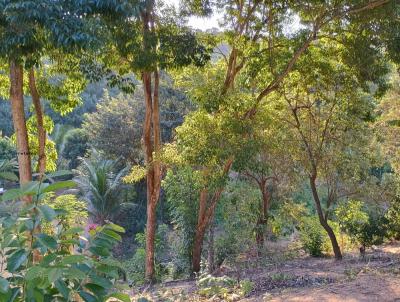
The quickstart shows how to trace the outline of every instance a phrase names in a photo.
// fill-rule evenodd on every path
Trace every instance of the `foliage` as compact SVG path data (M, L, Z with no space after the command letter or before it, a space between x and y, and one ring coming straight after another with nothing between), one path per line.
M163 188L165 189L171 223L173 224L174 228L178 233L178 236L181 242L180 247L179 256L183 258L183 261L187 263L187 268L189 268L192 254L193 242L198 214L198 207L197 203L200 190L199 175L189 167L185 167L174 170L169 170L163 182Z
M16 157L16 148L15 146L9 138L5 137L1 137L1 133L0 136L0 160L10 160Z
M393 217L394 209L387 216L378 210L367 212L364 208L366 207L362 202L353 200L339 205L335 212L335 213L338 218L339 224L343 231L347 233L353 241L356 241L364 247L370 247L370 246L383 243L384 239L387 234L387 225L388 217Z
M255 236L260 209L259 204L261 199L259 191L246 182L233 181L228 184L226 191L216 212L216 228L221 228L224 232L216 232L215 246L216 254L216 261L217 265L221 264L225 261L235 263L237 256L248 251L255 242Z
M366 224L368 224L369 219L369 215L363 210L364 204L360 201L355 200L351 200L346 202L339 204L335 211L335 214L338 218L338 222L342 230L347 233L351 236L353 240L358 240L357 236L359 236Z
M18 169L18 164L15 159L8 160L6 159L4 160L0 160L0 181L3 180L13 181L17 182L18 180L16 173Z
M82 129L72 129L66 133L63 139L63 146L61 156L69 161L68 165L70 169L75 169L79 166L80 162L79 158L84 157L89 149L88 136L86 132Z
M307 216L302 218L299 226L300 236L300 240L306 252L308 252L311 256L318 257L332 253L332 248L330 244L330 240L326 232L321 225L317 217L313 216ZM331 221L330 224L333 228L337 237L339 233L338 225Z
M292 200L287 200L280 204L276 209L272 211L270 221L270 225L271 233L278 238L282 236L287 236L293 233L297 228L301 222L300 217L307 216L308 212L305 205L306 204L293 202Z
M76 196L71 194L65 194L57 196L56 197L54 193L50 193L43 199L42 203L49 206L55 210L63 210L57 215L58 225L62 226L64 229L68 229L74 227L83 225L87 222L88 214L86 207L86 203L82 201L78 200ZM49 229L46 223L46 228Z
M126 170L125 169L119 170L115 172L118 162L99 158L99 154L94 151L92 159L83 158L76 179L77 182L88 203L88 210L92 220L96 223L104 224L107 220L111 220L124 206L133 206L130 204L125 204L121 202L120 195L122 191L122 178Z
M83 230L78 227L66 228L62 225L52 223L56 218L58 209L56 210L43 203L43 198L50 192L71 187L74 183L68 182L48 183L46 177L44 182L32 182L27 184L20 189L9 190L2 198L3 202L29 196L32 202L24 204L18 214L12 213L0 219L1 228L0 251L3 263L0 297L2 301L68 301L75 300L79 297L86 301L106 301L110 296L120 301L129 301L129 297L115 291L115 282L118 278L118 272L120 266L109 258L110 250L121 238L119 234L123 229L111 223L98 228L85 239L82 234ZM39 225L45 221L54 227L51 235L40 232Z
M134 255L131 259L125 260L122 264L127 273L128 279L136 285L142 285L145 281L145 259L146 255L145 250L145 242L146 238L144 233L138 233L135 237L135 241L137 245L137 249ZM156 278L160 280L165 271L163 270L162 263L163 258L166 254L167 240L167 235L168 227L165 225L160 225L157 229L155 243Z

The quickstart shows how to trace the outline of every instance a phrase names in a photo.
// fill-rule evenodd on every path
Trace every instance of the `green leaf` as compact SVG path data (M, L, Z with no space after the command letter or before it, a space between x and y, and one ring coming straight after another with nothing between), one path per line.
M112 282L105 278L95 275L90 275L91 283L98 285L106 289L110 289L112 286L113 285Z
M61 278L62 274L63 273L62 268L52 268L50 269L49 269L47 274L49 282L52 283L56 281L60 278Z
M63 271L64 275L67 279L76 279L81 280L85 278L86 278L86 274L80 270L72 267L68 268Z
M97 298L90 294L86 292L82 291L80 291L79 294L84 301L87 302L98 302Z
M122 237L117 233L112 230L108 229L104 230L103 229L102 233L107 235L120 242L122 239Z
M118 300L122 302L131 302L131 300L128 294L120 293L113 293L107 296L108 300L109 298L113 298Z
M18 182L19 179L15 173L11 172L10 172L4 171L6 172L0 172L0 179L4 179L10 181Z
M42 233L43 234L39 234L35 235L35 236L41 245L49 249L56 249L58 245L56 240L52 237L46 234Z
M70 290L67 286L65 282L61 280L58 280L54 282L55 287L56 287L63 297L68 300L69 296Z
M71 188L76 187L76 183L74 181L68 180L70 181L62 181L51 184L45 188L41 193L54 192L58 190Z
M73 227L67 230L62 233L64 235L73 235L78 234L84 231L84 229L80 227Z
M109 228L117 232L121 233L125 233L125 229L122 227L118 225L111 223L110 223L106 225L106 228Z
M94 247L90 247L89 250L91 252L95 255L97 256L101 256L106 257L110 255L110 253L108 249L103 247L95 246Z
M9 288L9 283L5 278L1 277L0 278L0 292L3 293L7 293Z
M31 266L27 271L25 275L25 279L28 281L30 281L36 278L38 278L42 277L43 273L45 269L43 267L37 266Z
M10 272L15 272L27 259L28 254L24 249L20 249L13 253L9 259L7 261L7 270Z
M82 255L67 255L69 256L65 256L60 262L61 265L74 264L87 261L86 260L86 257Z
M54 209L47 205L42 205L38 206L38 208L41 213L45 218L46 220L50 222L54 220L56 217L56 213Z
M22 191L20 190L22 189L9 189L11 190L7 190L3 195L1 199L3 201L8 201L15 200L19 199L24 196Z

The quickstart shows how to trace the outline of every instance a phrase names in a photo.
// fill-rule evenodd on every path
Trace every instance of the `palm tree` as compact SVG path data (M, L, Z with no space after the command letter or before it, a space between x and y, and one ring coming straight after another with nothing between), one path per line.
M118 161L101 159L97 159L96 152L94 159L82 159L82 163L77 171L78 175L75 179L84 195L88 203L88 210L92 217L92 222L100 224L104 224L107 220L111 220L125 206L131 206L134 204L127 204L122 202L121 194L122 186L122 176L126 173L126 168L115 172Z

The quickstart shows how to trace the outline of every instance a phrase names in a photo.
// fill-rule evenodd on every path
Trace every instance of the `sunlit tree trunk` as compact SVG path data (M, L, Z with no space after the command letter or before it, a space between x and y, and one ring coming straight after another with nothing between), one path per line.
M328 223L327 219L327 215L324 215L321 205L321 203L317 189L316 182L316 175L314 175L310 177L310 184L314 201L316 206L317 212L321 226L324 228L328 235L330 239L335 257L338 261L342 259L342 254L335 234L333 230Z
M37 121L38 141L38 164L37 171L40 176L38 177L42 178L46 170L46 156L45 152L46 140L46 132L44 127L43 112L38 91L37 90L35 74L33 67L29 72L29 86L36 117Z
M16 139L19 169L20 184L24 184L32 180L31 159L29 147L27 128L26 124L24 108L23 85L23 67L12 59L10 62L10 99L12 112L12 116Z

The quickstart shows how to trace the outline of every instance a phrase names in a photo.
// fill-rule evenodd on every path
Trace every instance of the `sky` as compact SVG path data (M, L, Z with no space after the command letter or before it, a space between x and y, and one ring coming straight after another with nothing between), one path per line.
M219 28L218 19L222 16L215 15L210 18L206 18L192 17L189 20L189 26L193 27L194 28L202 30L206 30L214 28ZM164 0L164 2L168 4L172 4L178 7L179 1L180 0Z

